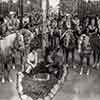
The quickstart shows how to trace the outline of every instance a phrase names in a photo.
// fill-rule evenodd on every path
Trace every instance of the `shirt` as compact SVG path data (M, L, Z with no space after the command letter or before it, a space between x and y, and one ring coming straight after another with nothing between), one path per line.
M37 59L38 57L37 52L33 52L35 53L31 52L28 56L27 59L27 63L30 64L34 69L36 67L37 63Z

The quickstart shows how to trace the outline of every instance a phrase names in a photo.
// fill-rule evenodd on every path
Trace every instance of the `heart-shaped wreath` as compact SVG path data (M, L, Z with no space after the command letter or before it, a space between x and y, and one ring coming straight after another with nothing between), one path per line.
M60 74L60 78L57 78L54 73L39 73L34 75L33 76L31 72L31 75L24 74L21 72L20 71L17 75L17 82L16 86L19 96L21 100L49 100L53 99L53 98L56 94L59 89L63 83L65 79L65 78L67 75L67 71L66 66L62 66L59 73L60 73L59 76Z

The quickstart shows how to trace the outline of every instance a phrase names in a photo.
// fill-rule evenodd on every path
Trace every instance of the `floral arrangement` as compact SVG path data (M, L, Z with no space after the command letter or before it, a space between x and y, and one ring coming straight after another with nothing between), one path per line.
M62 84L63 84L65 79L67 75L67 73L66 66L63 66L62 69L62 73L63 73L60 79L56 78L53 74L48 74L47 76L47 80L45 81L40 78L39 80L38 76L34 79L32 75L32 77L28 75L26 75L20 72L19 74L18 72L17 79L17 88L16 86L20 99L23 100L49 100L53 99L53 98L56 94L60 88Z

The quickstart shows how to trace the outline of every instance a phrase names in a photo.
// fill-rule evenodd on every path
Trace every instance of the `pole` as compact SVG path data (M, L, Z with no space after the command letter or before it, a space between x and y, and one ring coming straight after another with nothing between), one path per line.
M46 25L45 27L46 20L46 16L47 12L46 13L47 6L47 2L46 1L48 0L42 0L42 4L43 16L43 33L45 33L45 29Z
M46 28L47 14L47 0L42 0L42 8L43 14L42 12L43 18L43 29L42 38L43 36L42 41L42 47L44 54L43 54L45 57L46 53L45 55L46 48L48 44L48 37L46 33Z
M23 13L24 15L23 10L23 0L20 0L20 16L21 14L20 23L20 28L23 28Z

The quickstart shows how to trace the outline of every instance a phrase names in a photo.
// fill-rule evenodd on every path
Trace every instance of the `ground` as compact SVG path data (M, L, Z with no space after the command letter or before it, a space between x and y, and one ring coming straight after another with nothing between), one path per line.
M82 76L78 75L80 74L76 72L72 70L71 70L62 88L57 94L54 99L55 100L68 100L66 99L71 100L100 100L100 74L99 72L100 70L96 71L97 70L93 70L90 76L86 76L85 74ZM19 100L19 98L16 90L15 79L15 73L17 72L13 71L12 70L12 75L13 73L12 77L14 81L13 83L11 83L3 85L0 84L0 100Z
M79 73L75 72L76 71L71 71L68 76L65 82L63 87L62 88L55 97L54 100L100 100L100 72L99 74L100 69L99 71L94 71L96 70L92 71L91 75L89 76L85 76L87 75L80 76Z
M7 83L3 85L0 83L0 100L20 100L18 94L17 95L16 84L16 71L12 71L11 74L12 80L13 78L13 83Z
M90 75L90 76L85 75L85 74L81 76L80 76L78 71L71 69L70 70L70 71L64 83L64 84L57 94L54 98L53 100L100 100L100 70L96 71L97 70L93 69ZM4 85L1 85L0 83L0 100L20 100L17 93L16 86L16 71L12 71L11 75L14 81L13 83L8 83ZM78 58L80 57L76 56L77 59L80 59Z

